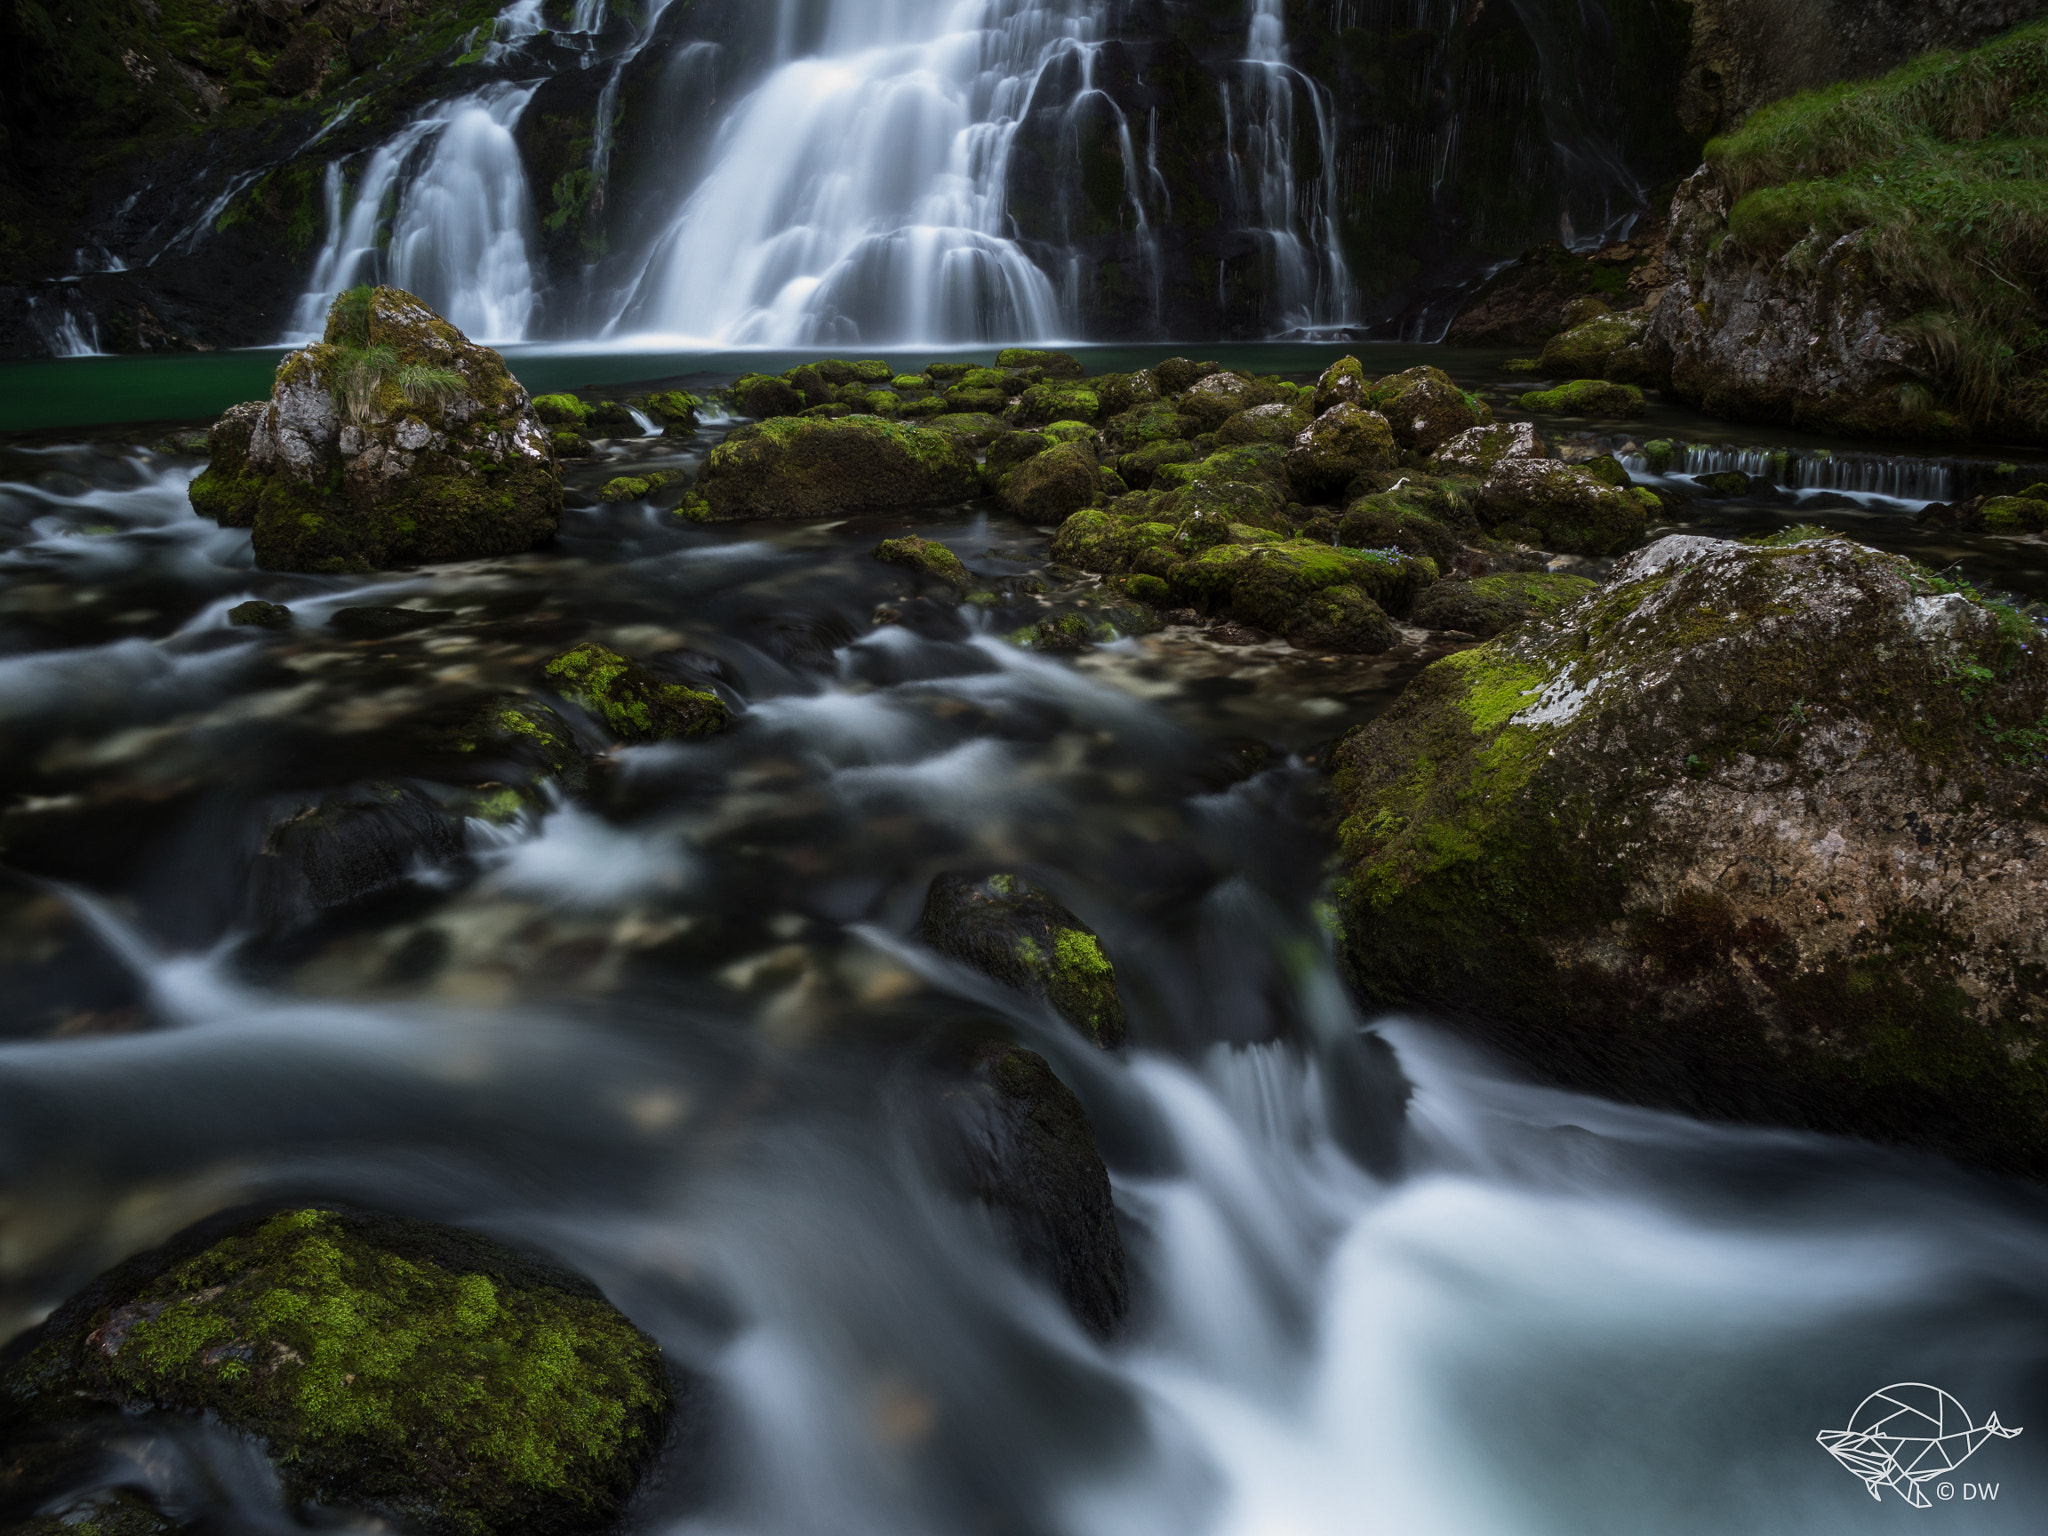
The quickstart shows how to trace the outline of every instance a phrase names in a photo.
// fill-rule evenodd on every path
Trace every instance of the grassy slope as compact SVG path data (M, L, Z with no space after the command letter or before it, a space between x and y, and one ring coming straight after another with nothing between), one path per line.
M1969 52L1933 54L1873 81L1845 83L1761 108L1738 131L1709 143L1706 154L1737 198L1729 221L1733 238L1761 256L1816 255L1841 235L1863 230L1882 275L1920 307L1911 329L1927 346L1953 405L1978 424L2048 431L2048 288L2048 21L2029 24Z

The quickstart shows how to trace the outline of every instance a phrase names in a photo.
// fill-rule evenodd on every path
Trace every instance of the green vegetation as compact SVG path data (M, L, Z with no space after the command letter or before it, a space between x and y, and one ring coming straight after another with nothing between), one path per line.
M464 1233L383 1217L302 1208L270 1217L89 1296L97 1305L60 1312L45 1338L15 1368L11 1401L42 1392L58 1417L75 1417L83 1400L210 1415L264 1443L295 1493L377 1510L404 1526L443 1536L596 1526L614 1517L639 1468L658 1447L671 1399L658 1347L587 1286Z
M2048 267L2048 22L2037 21L1970 52L1934 54L1874 81L1837 85L1764 107L1734 134L1710 142L1706 154L1735 196L1729 231L1745 248L1772 257L1802 252L1812 259L1840 237L1859 231L1878 276L1919 305L1910 333L1924 345L1954 406L1975 421L2048 431L2048 316L2041 294Z
M1638 387L1595 379L1579 379L1550 390L1529 392L1522 395L1518 403L1525 410L1618 419L1641 415L1644 404L1644 394Z
M623 741L642 742L709 735L728 724L727 706L713 693L666 682L638 663L597 643L587 642L550 660L544 671L565 696L584 706Z

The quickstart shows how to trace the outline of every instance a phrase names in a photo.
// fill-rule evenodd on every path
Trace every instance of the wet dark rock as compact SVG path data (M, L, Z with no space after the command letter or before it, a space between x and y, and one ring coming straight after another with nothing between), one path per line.
M1693 477L1693 482L1700 492L1711 497L1722 498L1744 495L1752 488L1752 482L1749 476L1739 471L1725 471L1717 473Z
M252 598L229 609L226 616L229 623L234 625L279 629L290 628L293 623L292 610L286 606Z
M562 504L561 483L547 430L497 352L475 345L414 296L389 287L345 293L329 311L325 339L282 360L269 402L236 407L213 430L221 458L192 484L194 509L231 526L250 526L259 567L339 573L506 554L527 550L555 535Z
M415 787L397 782L372 782L283 808L269 819L249 872L244 919L253 932L277 938L302 930L328 914L337 913L410 884L419 873L455 864L464 855L460 829L438 803Z
M933 949L1050 1005L1099 1047L1114 1048L1124 1043L1125 1019L1113 969L1094 932L1052 897L1015 874L1000 873L978 879L942 874L932 882L919 931Z
M1085 1107L1042 1057L1018 1046L993 1042L975 1046L961 1071L945 1080L940 1103L944 1122L936 1139L941 1172L958 1194L986 1205L1023 1266L1053 1287L1088 1331L1104 1339L1116 1333L1129 1309L1129 1292L1124 1253L1115 1218L1107 1173Z
M2038 978L2048 960L2038 906L2048 867L2041 780L2048 753L2048 658L2035 623L1954 589L1930 571L1839 537L1798 528L1755 545L1669 537L1625 559L1600 591L1427 669L1382 717L1345 739L1334 761L1345 812L1344 951L1351 982L1375 1005L1422 1007L1465 1023L1553 1080L1686 1112L1797 1125L1927 1147L2011 1171L2048 1175L2048 1024L2038 1006Z
M351 639L380 639L446 623L457 616L451 610L417 610L398 607L360 606L334 610L329 621L331 628Z
M17 1446L147 1414L209 1418L261 1445L291 1502L370 1515L425 1536L508 1536L524 1532L591 1533L611 1526L660 1450L673 1414L672 1386L659 1349L583 1278L463 1230L373 1212L316 1207L202 1224L100 1276L0 1355L0 1427ZM153 1531L146 1509L129 1508L110 1529ZM37 1488L15 1486L9 1502L35 1502Z

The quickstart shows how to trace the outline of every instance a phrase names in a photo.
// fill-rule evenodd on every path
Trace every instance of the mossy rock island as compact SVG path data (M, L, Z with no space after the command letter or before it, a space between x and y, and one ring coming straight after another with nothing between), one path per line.
M563 494L550 431L497 352L474 344L420 300L396 288L352 289L334 301L322 340L281 360L270 400L236 406L209 434L210 464L191 486L193 508L227 526L251 527L257 565L267 569L335 573L506 555L528 550L553 538L559 523Z
M428 1536L502 1536L599 1531L614 1523L664 1442L672 1412L671 1383L659 1348L584 1279L466 1231L372 1212L312 1207L197 1228L104 1274L7 1349L0 1370L0 1425L16 1447L49 1446L140 1415L205 1416L260 1443L291 1501L325 1515L355 1511ZM12 1482L40 1460L26 1451L12 1463ZM15 1486L12 1502L33 1502L36 1488Z
M2017 1173L2048 1175L2048 927L2048 662L2039 625L1902 558L1796 529L1760 545L1674 536L1622 560L1606 586L1425 670L1385 715L1347 737L1335 754L1346 866L1339 895L1347 972L1365 999L1459 1019L1545 1076L1596 1092L1696 1113L1796 1125L1930 1148Z
M663 679L641 664L598 643L586 642L551 659L544 668L547 679L563 696L586 709L623 742L644 743L709 735L724 729L730 721L726 705L715 693Z

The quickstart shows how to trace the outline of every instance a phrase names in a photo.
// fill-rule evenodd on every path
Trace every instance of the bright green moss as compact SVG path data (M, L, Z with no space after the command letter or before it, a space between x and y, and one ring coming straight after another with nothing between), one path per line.
M545 668L546 675L568 696L602 719L615 736L632 743L711 734L729 723L725 705L715 694L664 681L634 661L591 641L553 658Z
M285 1213L212 1246L158 1278L100 1323L92 1370L122 1400L209 1413L262 1439L291 1475L330 1476L336 1464L350 1468L367 1503L407 1512L431 1530L474 1536L511 1531L542 1510L594 1522L616 1508L621 1471L647 1459L668 1410L668 1388L656 1346L601 1299L572 1291L512 1284L384 1250L330 1211Z

